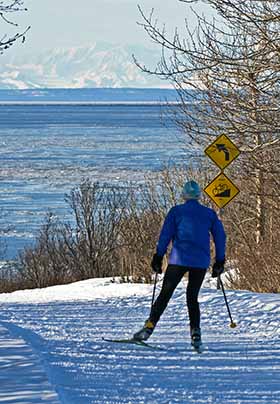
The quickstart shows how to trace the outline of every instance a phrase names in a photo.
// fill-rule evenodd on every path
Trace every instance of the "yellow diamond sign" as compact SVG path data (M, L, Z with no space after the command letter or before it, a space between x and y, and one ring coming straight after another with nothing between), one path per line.
M236 158L237 158L240 153L239 149L235 145L226 135L223 134L216 138L216 139L213 143L206 148L205 153L219 168L223 170L225 168Z
M219 208L222 208L228 204L240 191L231 181L225 174L221 173L209 184L205 187L204 191L215 203Z

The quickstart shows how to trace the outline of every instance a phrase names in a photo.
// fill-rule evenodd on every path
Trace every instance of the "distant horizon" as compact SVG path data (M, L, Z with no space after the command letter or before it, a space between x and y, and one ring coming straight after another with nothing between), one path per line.
M28 91L33 92L38 90L39 91L54 91L71 90L75 91L88 90L139 90L144 91L149 90L172 91L176 91L174 88L170 87L171 88L163 87L80 87L82 88L68 87L55 88L47 87L39 87L37 88L15 89L8 89L0 88L0 91L10 92L8 91L19 92Z
M146 104L155 104L178 103L177 91L173 88L148 88L126 87L113 88L93 87L91 88L54 88L0 89L0 105L19 104L58 104L96 104L135 104L139 103Z

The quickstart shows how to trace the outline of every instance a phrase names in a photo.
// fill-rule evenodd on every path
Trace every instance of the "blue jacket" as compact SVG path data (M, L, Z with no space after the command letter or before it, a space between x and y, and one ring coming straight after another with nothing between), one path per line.
M197 268L208 268L210 264L210 234L212 235L215 245L216 261L225 259L226 237L222 223L214 210L200 204L197 200L192 199L187 201L183 204L172 207L167 215L161 231L157 247L157 254L162 257L166 253L168 245L172 240L172 248L169 259L169 264L173 264L178 265Z

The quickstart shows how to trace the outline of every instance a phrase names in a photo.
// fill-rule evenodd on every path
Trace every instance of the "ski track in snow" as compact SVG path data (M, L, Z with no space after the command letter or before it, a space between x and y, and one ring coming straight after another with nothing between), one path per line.
M29 345L22 338L13 338L5 327L0 326L0 386L0 403L41 404L59 404L58 398L48 381L46 374L39 359L34 353Z
M41 294L41 304L39 297L40 291L18 292L8 295L0 295L1 308L0 321L16 338L21 337L29 343L43 364L51 384L58 394L61 403L68 404L264 404L280 404L280 296L271 294L257 294L244 291L226 291L234 320L239 326L231 330L222 292L207 288L201 291L200 297L202 316L202 333L205 351L200 355L191 350L185 305L185 283L179 286L149 342L161 347L163 351L149 349L139 346L102 342L102 336L113 338L130 337L143 323L149 312L152 286L115 284L108 287L105 281L96 280L96 288L92 287L95 281L85 281L63 287L63 296L53 292L48 299L47 288ZM84 300L75 300L83 297L82 293L89 284ZM67 287L69 291L69 300L66 294ZM93 292L90 299L90 286ZM13 401L22 404L26 401Z

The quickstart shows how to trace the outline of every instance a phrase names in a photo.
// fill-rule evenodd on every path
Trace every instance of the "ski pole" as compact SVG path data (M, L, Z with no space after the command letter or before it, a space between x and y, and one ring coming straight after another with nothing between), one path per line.
M226 296L224 288L224 286L220 277L219 275L218 277L219 283L222 289L222 290L224 297L227 309L229 316L229 317L231 321L230 327L233 328L234 328L238 325L233 321L231 314L228 302Z
M157 271L156 273L154 283L153 292L151 305L151 309L152 311L152 307L154 303L156 288L158 273Z

